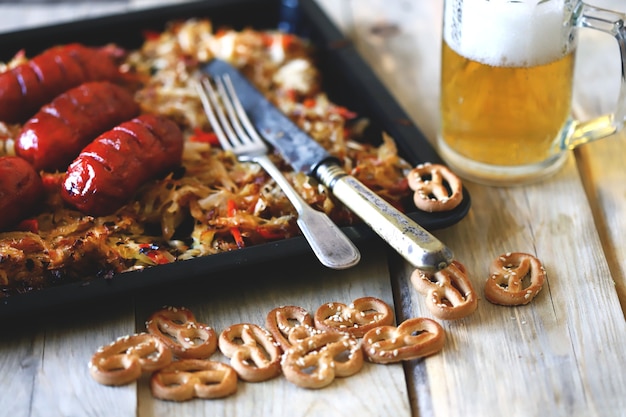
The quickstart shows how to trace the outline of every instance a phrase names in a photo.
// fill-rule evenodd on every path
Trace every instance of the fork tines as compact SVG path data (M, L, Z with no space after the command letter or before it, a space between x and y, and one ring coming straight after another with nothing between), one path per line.
M260 150L261 146L266 147L252 125L235 91L228 74L221 77L214 77L215 88L208 77L202 77L198 86L199 95L210 123L214 130L223 149L239 153L247 151ZM255 145L252 149L249 145Z

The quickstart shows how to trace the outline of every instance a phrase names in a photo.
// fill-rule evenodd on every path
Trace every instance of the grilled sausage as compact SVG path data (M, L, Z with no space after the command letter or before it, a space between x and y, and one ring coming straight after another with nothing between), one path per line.
M43 185L40 176L30 164L22 158L11 156L0 157L0 230L4 230L14 225L32 213L37 203L43 196Z
M98 216L111 214L127 202L142 184L162 173L172 170L181 164L183 145L183 134L175 123L164 117L145 114L124 123L101 135L86 147L69 167L63 182L61 194L65 201L87 214Z
M16 153L31 163L36 170L56 171L64 171L81 150L97 136L122 122L130 119L139 113L139 106L129 92L121 87L106 81L84 83L58 96L50 103L43 106L23 127L16 141Z
M27 62L0 74L0 121L8 123L22 123L36 112L40 107L49 102L55 97L69 89L89 81L99 81L104 80L115 81L123 78L115 61L114 55L105 48L92 48L77 44L70 44L51 48L36 56Z

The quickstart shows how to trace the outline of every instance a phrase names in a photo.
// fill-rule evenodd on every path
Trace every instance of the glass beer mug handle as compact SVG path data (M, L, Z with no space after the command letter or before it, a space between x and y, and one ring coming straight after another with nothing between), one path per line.
M603 115L584 122L574 122L571 128L570 133L564 140L562 147L566 149L573 149L579 145L612 135L622 129L626 120L626 30L624 26L626 15L588 5L582 3L576 26L595 29L605 32L614 36L618 42L621 58L621 77L620 90L616 109L614 113Z

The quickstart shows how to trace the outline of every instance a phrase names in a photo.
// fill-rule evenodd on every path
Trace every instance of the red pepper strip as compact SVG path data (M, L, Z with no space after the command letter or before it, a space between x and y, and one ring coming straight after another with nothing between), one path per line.
M335 106L333 110L332 111L337 114L338 114L346 119L354 119L358 115L354 112L353 112L342 106Z
M304 107L308 108L312 108L315 106L316 102L316 100L312 98L307 98L302 103Z
M158 250L156 249L150 249L152 245L147 243L139 245L145 255L157 264L165 264L170 263L170 260L163 254ZM149 249L148 250L144 252L143 249Z
M235 200L229 199L227 202L227 215L230 217L234 217L236 213L236 205L234 201Z
M170 263L169 259L166 258L161 252L152 250L154 251L147 252L147 256L153 261L157 264L166 264Z
M285 236L284 232L275 230L262 226L258 226L256 229L257 233L267 240L277 240L283 238Z
M38 219L32 218L30 219L26 219L22 221L17 225L16 229L20 231L25 231L34 233L38 233L39 229Z
M275 42L279 41L282 48L286 50L295 43L296 38L295 35L287 33L262 33L261 37L264 47L271 47Z
M217 136L214 132L206 132L198 128L194 128L194 134L188 139L193 142L197 142L208 143L212 145L218 145L219 143Z
M238 248L242 249L245 245L242 235L238 227L230 227L230 231L236 243ZM227 202L227 213L229 217L234 217L236 214L236 205L233 199L229 199Z
M229 30L226 28L220 28L216 31L215 36L216 37L222 37L229 33Z
M236 227L231 227L230 230L231 234L233 237L236 243L238 248L241 249L245 247L245 244L242 236L240 230Z
M284 50L288 50L290 46L294 44L296 39L294 34L284 33L282 35L282 46Z
M267 33L262 33L261 32L260 37L264 46L265 47L269 47L273 44L274 38L273 36Z
M143 29L142 34L145 40L155 40L159 38L161 34L160 33L160 32L152 30L144 30Z

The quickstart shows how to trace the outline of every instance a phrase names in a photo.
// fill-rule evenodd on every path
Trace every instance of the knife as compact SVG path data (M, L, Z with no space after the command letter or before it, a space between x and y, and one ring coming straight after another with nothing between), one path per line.
M213 77L228 75L246 112L259 132L281 155L294 169L316 178L331 190L338 199L358 216L397 252L415 267L427 271L436 271L446 268L453 259L452 251L440 241L418 224L396 209L351 175L347 174L340 165L340 161L332 155L276 107L233 66L222 60L214 59L204 67L203 71Z

